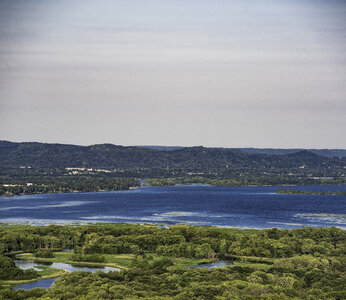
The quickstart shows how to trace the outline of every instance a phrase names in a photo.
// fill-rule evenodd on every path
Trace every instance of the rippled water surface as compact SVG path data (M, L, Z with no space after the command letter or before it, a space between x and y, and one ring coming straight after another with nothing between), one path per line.
M133 190L125 191L90 193L52 194L5 197L0 197L0 222L13 223L40 224L80 224L94 222L123 222L173 224L212 225L227 227L254 228L295 228L305 226L319 227L324 226L337 226L346 229L346 195L296 195L276 194L275 190L279 187L218 187L194 185L188 186L150 187L144 187ZM346 192L346 186L295 186L289 189L319 191L341 191Z

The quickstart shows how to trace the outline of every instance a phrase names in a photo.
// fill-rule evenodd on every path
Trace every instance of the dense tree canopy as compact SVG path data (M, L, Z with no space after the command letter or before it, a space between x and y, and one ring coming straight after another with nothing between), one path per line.
M158 228L154 225L118 224L105 224L83 226L11 227L0 228L1 265L6 271L3 280L16 277L12 260L4 255L15 252L35 252L57 249L74 249L71 258L77 261L104 261L106 255L114 254L134 254L135 258L129 268L120 272L75 272L62 276L48 291L40 289L16 292L4 286L0 291L0 299L26 299L30 298L53 299L311 299L346 299L345 279L346 231L336 228L305 228L289 230L270 229L260 230L241 230L210 227L177 225L166 228ZM207 269L188 269L174 265L175 258L203 258L209 260L226 259L235 262L223 268ZM153 259L152 254L158 258Z

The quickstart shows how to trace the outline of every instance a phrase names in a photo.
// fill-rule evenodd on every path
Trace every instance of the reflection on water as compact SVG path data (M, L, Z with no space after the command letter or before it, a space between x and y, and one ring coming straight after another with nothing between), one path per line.
M31 260L27 260L15 259L14 261L16 266L24 270L26 270L32 268L36 268L36 270L38 266L48 266L52 268L55 268L67 270L68 272L79 271L89 271L93 272L97 270L104 271L102 272L116 271L120 271L120 269L112 267L87 266L83 265L62 263L52 262L44 262Z
M201 264L194 266L188 267L188 269L193 268L201 268L205 267L210 268L220 267L224 267L230 264L230 262L228 261L217 261L219 262L207 263Z
M46 279L37 281L24 284L22 284L14 288L14 290L18 290L21 289L27 290L35 288L43 288L47 289L50 287L51 287L55 280L59 278L60 277L56 277L54 278Z
M15 259L13 260L16 266L23 270L27 270L31 268L38 269L35 267L40 266L51 266L52 264L52 262L36 262L32 260L25 260L19 259ZM40 270L39 268L38 270Z
M98 270L106 273L112 271L120 271L120 268L108 267L87 266L79 265L73 265L65 263L47 262L40 262L32 260L27 260L15 259L14 262L16 266L24 270L32 268L39 271L39 266L48 266L52 268L64 269L69 272L80 271L89 271L93 272ZM14 290L23 289L30 289L39 287L40 288L49 288L58 277L55 278L47 279L29 283L19 285Z

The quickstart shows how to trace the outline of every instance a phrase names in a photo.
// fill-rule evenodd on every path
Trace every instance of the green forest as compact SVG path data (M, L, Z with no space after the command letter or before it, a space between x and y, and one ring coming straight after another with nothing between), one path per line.
M186 147L169 151L163 151L138 147L127 147L108 144L103 144L88 146L82 146L58 144L30 143L14 143L0 140L0 168L36 168L53 169L76 168L106 169L112 172L119 173L126 171L165 170L169 169L177 171L182 170L189 172L203 172L219 170L227 173L231 170L242 169L264 170L287 169L309 169L330 175L336 172L342 172L346 164L346 157L328 157L305 150L297 150L297 152L279 155L255 153L250 153L236 149L228 148Z
M10 196L14 195L33 194L56 193L88 192L110 191L125 190L139 185L139 180L132 178L94 178L85 176L84 178L56 178L48 180L44 177L40 179L33 178L36 182L27 183L23 181L16 181L14 184L0 185L0 195Z
M116 224L96 224L80 226L59 226L53 225L41 227L25 226L1 226L0 231L0 263L2 271L0 286L0 299L311 299L346 299L346 231L336 228L304 228L288 230L271 229L257 230L246 230L199 226L176 225L162 228L156 225ZM62 275L50 289L13 290L17 280L34 280L41 277L41 273L32 270L22 271L15 267L12 261L12 257L37 259L42 261L73 262L119 267L122 271L102 272L75 272ZM228 266L216 268L187 268L205 262L210 262L224 260L229 262ZM65 249L74 249L70 252L61 252Z
M11 195L53 193L88 192L123 190L140 185L140 179L145 179L147 185L159 186L181 184L205 184L221 186L306 185L331 185L346 184L346 157L330 156L340 152L318 152L329 156L320 155L306 150L298 150L294 152L270 151L266 154L253 152L249 153L240 149L231 149L196 147L184 147L165 150L160 148L126 147L107 144L88 146L82 146L58 144L30 143L14 143L0 140L0 195Z

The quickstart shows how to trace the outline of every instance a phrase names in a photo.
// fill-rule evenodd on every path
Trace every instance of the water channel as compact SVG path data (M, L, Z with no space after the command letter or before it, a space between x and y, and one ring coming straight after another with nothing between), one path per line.
M61 269L65 270L69 272L80 271L92 271L90 272L99 271L105 272L116 271L120 271L120 268L108 267L85 266L79 265L73 265L65 263L49 262L38 262L33 260L21 259L15 259L14 261L16 266L24 270L32 268L39 271L41 269L38 267L43 266L53 268ZM33 282L22 284L14 288L16 290L21 289L44 288L49 289L47 288L51 287L55 280L60 277L56 277L54 278L40 280Z

